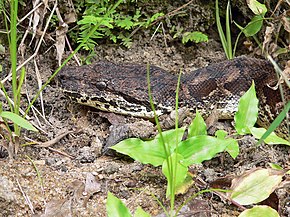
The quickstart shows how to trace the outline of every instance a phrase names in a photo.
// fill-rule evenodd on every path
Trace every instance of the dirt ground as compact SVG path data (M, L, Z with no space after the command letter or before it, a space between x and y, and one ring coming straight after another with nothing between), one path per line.
M108 136L110 123L103 113L91 108L75 104L65 97L60 89L57 81L53 81L43 92L43 98L45 118L37 114L41 128L39 133L24 132L21 142L33 140L39 142L49 141L61 134L71 132L50 147L38 147L31 145L21 147L17 159L10 163L4 150L0 162L0 216L10 217L15 216L106 216L106 209L105 204L108 191L112 192L126 204L132 212L139 206L154 216L163 213L162 209L152 194L168 207L168 201L165 197L166 187L166 181L161 172L161 168L155 168L149 165L143 165L128 158L107 156L101 155L101 149ZM145 32L135 39L131 48L127 49L117 45L108 44L98 45L96 49L97 55L93 61L104 60L115 62L142 63L149 63L176 73L181 69L186 72L226 59L221 44L212 38L218 38L217 33L212 30L209 42L185 46L176 42L165 45L163 35L158 33L151 41L149 32ZM223 183L217 186L224 187L231 179L251 169L259 167L268 168L268 163L276 163L285 168L289 167L290 148L286 146L278 145L267 145L255 146L255 139L250 136L246 136L239 140L240 154L234 161L227 153L220 154L215 158L200 165L191 166L190 171L194 176L194 184L184 195L178 195L176 203L180 205L195 193L203 189L209 188L211 184L218 182ZM184 207L182 216L238 216L243 210L213 193L205 193L194 198ZM290 194L289 189L282 188L274 192L275 204L281 216L290 216ZM43 82L51 75L56 63L55 57L51 53L39 55L37 63ZM26 87L31 98L37 87L36 82L35 68L33 64L28 64ZM41 113L41 105L39 101L34 105ZM35 116L31 113L32 120L37 123ZM70 64L75 65L72 59ZM76 129L82 129L79 133Z

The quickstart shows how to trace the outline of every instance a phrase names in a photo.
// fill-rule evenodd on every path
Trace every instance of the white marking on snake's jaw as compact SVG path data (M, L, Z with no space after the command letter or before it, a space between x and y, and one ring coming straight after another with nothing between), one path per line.
M69 91L68 94L72 100L77 101L77 103L85 105L96 108L103 111L111 112L124 115L128 115L136 117L149 118L154 118L154 113L151 109L148 104L147 107L144 105L132 102L128 102L125 98L120 95L118 95L111 93L102 94L102 93L91 95L89 96L85 93L78 93L75 91ZM163 114L173 110L172 107L167 107L160 105L155 105L156 109L156 115L159 116Z

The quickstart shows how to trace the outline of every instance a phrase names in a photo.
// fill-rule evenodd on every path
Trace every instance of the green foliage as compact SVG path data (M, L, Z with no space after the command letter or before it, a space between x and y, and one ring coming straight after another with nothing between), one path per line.
M93 52L94 48L97 43L96 39L100 39L105 38L110 40L116 43L121 40L121 44L127 47L130 47L132 43L131 35L130 34L133 28L138 28L142 27L147 28L151 25L150 24L160 17L164 15L163 13L157 13L149 17L143 17L139 9L132 11L128 11L126 15L120 10L115 9L111 11L110 15L105 17L105 15L112 6L112 2L108 0L96 1L86 0L84 4L85 4L85 8L84 15L80 21L78 21L79 28L80 30L78 38L78 43L84 42L82 47L86 50ZM96 23L100 23L99 29L97 29L89 40L84 40L88 32L94 27Z
M192 31L194 32L185 32L182 37L182 43L185 44L189 41L192 41L196 43L204 42L208 42L208 36L202 33L197 31Z
M251 171L247 174L245 174L238 180L233 180L233 190L230 195L231 199L238 203L238 204L245 205L255 204L260 202L268 198L272 192L276 189L281 182L284 175L284 173L282 172L275 171L271 169L255 169L257 170Z
M253 127L257 120L258 114L258 100L256 96L256 93L254 84L253 82L249 90L241 97L239 102L238 111L235 115L234 117L235 123L235 128L238 134L242 135L250 133L250 132L249 128Z
M188 136L191 137L201 135L207 135L207 129L206 124L204 120L196 108L196 115L194 119L190 125L188 129Z
M11 120L12 122L20 127L25 128L25 129L37 132L38 131L35 127L34 128L32 124L25 119L18 115L12 112L6 111L2 111L0 114L1 117L7 119Z
M132 216L129 210L121 200L116 197L110 192L108 192L107 200L106 204L107 216L110 217L132 217ZM151 216L140 207L138 207L135 212L134 215L134 217L149 217Z
M216 14L216 21L219 34L222 44L224 51L228 59L232 59L234 56L234 52L232 49L231 35L230 22L230 1L228 1L226 12L226 36L224 33L220 20L219 9L218 4L218 0L216 0L215 4Z
M290 109L290 103L289 101L285 107L275 119L271 124L267 130L260 138L257 144L259 145L260 144L277 128L286 117Z
M107 213L108 217L131 217L130 211L129 210L124 204L121 200L116 197L110 192L108 192L106 206Z
M172 191L170 191L170 186L174 185L175 193L184 183L188 176L187 171L189 165L201 163L214 157L219 153L225 151L229 153L232 158L236 158L239 153L239 148L237 140L231 138L227 138L227 132L220 130L216 131L215 137L206 135L206 124L197 110L196 116L188 128L188 138L182 141L185 130L184 128L178 128L160 133L154 138L152 140L146 141L136 138L125 139L111 148L123 154L128 155L134 159L146 164L150 164L154 166L162 166L162 173L166 176L168 183L167 191L166 195L169 196ZM258 139L262 137L266 129L254 127L258 114L258 100L256 95L254 82L249 89L241 98L238 106L238 110L235 115L235 126L236 130L239 135L252 134ZM271 133L270 136L264 141L268 144L284 144L289 145L289 142ZM170 174L170 170L174 172ZM166 162L171 162L170 164Z
M279 217L279 213L274 209L268 206L263 205L260 205L256 206L252 207L254 208L247 209L240 214L239 217L262 217L260 216L267 217Z
M218 4L218 0L216 0L216 5L215 3L216 11L216 21L219 34L222 45L225 53L228 59L231 59L235 56L235 52L238 41L241 34L242 32L247 37L251 37L249 36L255 37L255 36L261 29L263 25L263 23L264 17L267 11L267 9L265 5L260 3L259 2L255 0L251 0L247 1L249 7L255 15L249 23L244 27L241 26L234 21L233 21L236 25L241 31L241 32L236 39L234 49L232 49L231 34L231 30L230 26L231 22L230 17L230 2L229 0L227 5L226 12L226 23L225 21L226 29L226 36L225 34L220 21L219 9Z

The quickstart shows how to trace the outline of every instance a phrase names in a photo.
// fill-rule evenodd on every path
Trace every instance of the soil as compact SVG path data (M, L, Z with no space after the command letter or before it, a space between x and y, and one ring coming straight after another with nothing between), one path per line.
M66 132L71 132L49 147L38 147L34 145L27 145L20 148L17 158L13 161L9 160L3 149L0 161L0 216L40 216L44 217L53 216L106 216L106 198L109 190L126 204L133 213L139 205L153 216L162 216L163 209L154 198L158 198L167 208L170 202L165 198L166 190L166 180L162 174L161 169L149 165L145 165L123 156L108 156L102 155L101 150L109 134L110 122L104 113L91 108L75 104L65 97L60 89L57 81L53 81L43 92L44 116L38 113L30 115L33 122L40 126L40 133L34 133L23 131L21 142L25 143L30 139L39 143L49 141ZM106 60L114 62L143 63L149 63L163 68L169 71L177 73L181 70L187 72L226 59L218 38L218 33L214 30L209 30L210 40L206 43L184 45L175 41L167 41L161 33L151 39L152 33L144 31L134 38L133 46L129 49L113 44L101 44L96 47L96 57L91 61ZM250 136L246 136L239 139L240 153L236 159L232 159L227 153L220 154L211 160L199 165L190 166L190 171L193 175L194 184L183 194L177 196L176 204L181 205L186 199L203 189L208 189L212 184L221 188L226 186L232 179L254 168L269 168L268 163L275 163L285 168L289 167L289 161L290 151L289 147L280 145L267 145L255 146L256 140ZM205 193L192 199L182 210L184 216L237 216L244 210L214 193ZM50 52L39 55L37 62L42 81L46 80L52 73L56 63L55 55ZM290 216L290 191L285 188L281 188L274 193L276 207L281 216ZM27 71L26 89L31 100L37 88L37 83L34 64L28 64ZM42 114L40 101L36 101L35 106ZM75 64L72 59L69 64Z

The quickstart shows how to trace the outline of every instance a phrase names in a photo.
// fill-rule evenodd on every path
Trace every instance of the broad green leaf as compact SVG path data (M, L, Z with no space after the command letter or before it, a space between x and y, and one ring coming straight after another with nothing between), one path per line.
M212 159L216 154L225 150L228 145L232 142L232 139L219 139L214 137L203 135L198 136L192 137L180 143L178 149L178 153L182 155L185 159L181 162L186 166L203 162L203 161Z
M182 41L183 44L187 43L189 41L194 41L196 43L204 42L208 42L208 36L202 33L197 31L192 31L194 32L186 32L183 34Z
M241 205L248 205L257 203L262 201L269 197L269 196L277 187L282 180L284 173L280 172L270 169L255 169L254 171L250 171L237 179L234 179L232 183L232 191L230 196L233 200Z
M163 174L166 176L168 184L167 183L167 188L166 197L170 196L171 193L170 186L172 186L171 180L172 181L173 181L175 185L175 190L176 190L178 186L182 185L182 184L187 176L187 174L188 168L180 163L180 162L183 158L183 156L179 154L174 153L169 157L168 161L172 162L172 169L173 173L174 173L175 170L175 174L171 174L170 174L168 166L166 161L163 162L162 169Z
M254 126L257 120L258 114L258 100L256 96L255 86L253 82L249 90L241 97L239 101L238 110L235 115L234 117L235 123L235 128L238 134L242 135L249 134L250 132L249 128Z
M248 23L246 27L242 29L242 31L245 35L247 37L253 36L258 33L261 29L263 25L263 16L259 15L255 15L257 16L254 16L250 22Z
M155 139L148 141L142 141L141 139L135 138L129 138L131 139L127 139L120 142L114 146L110 147L111 149L115 150L120 153L127 155L136 160L144 164L150 164L154 166L160 166L166 158L166 154L163 147L161 142L159 140Z
M231 157L235 159L238 156L239 152L239 146L238 142L234 139L228 139L232 141L228 144L228 145L225 150L226 151L231 155ZM218 130L215 132L215 136L219 139L225 139L225 138L228 133L226 131L222 130Z
M0 115L2 117L10 120L14 123L21 127L26 129L29 130L37 132L38 130L34 127L33 126L30 122L18 115L14 113L7 111L3 111Z
M233 159L234 159L238 156L239 152L239 146L238 142L234 139L227 139L228 142L229 140L229 142L225 150L226 151L230 154Z
M249 209L247 209L241 213L238 217L279 217L279 216L278 212L274 209L268 206L262 205L258 206L254 206L253 208Z
M169 130L162 132L162 134L164 141L166 145L169 145L171 151L173 151L182 139L185 131L185 127L181 127L183 128L180 128ZM159 133L155 138L161 141L161 138Z
M188 129L188 138L195 136L202 135L206 135L207 133L207 128L204 120L196 108L196 115L194 119L190 125Z
M215 136L219 139L225 139L225 138L227 135L229 133L223 130L218 130L215 132Z
M273 132L263 141L267 144L280 144L289 145L290 147L290 142L286 140L281 138L278 136ZM250 127L252 128L249 128L252 134L256 139L260 139L264 134L266 131L266 129L262 128Z
M146 212L139 206L139 208L138 206L134 214L134 217L151 217L151 215Z
M265 5L263 4L262 4L256 0L248 0L247 2L248 6L252 11L254 14L259 15L265 15L267 11L267 9Z
M159 134L152 140L146 141L136 138L132 138L124 140L110 148L115 150L120 153L127 155L136 160L144 164L148 163L154 166L160 166L166 158L166 153L164 149L160 135ZM176 142L179 143L182 139L185 129L186 128L179 128L176 130L169 130L162 133L165 144L169 147L171 153L176 147ZM175 140L178 136L178 141ZM178 134L176 138L176 133Z
M107 216L110 217L131 217L131 215L129 209L125 206L121 200L116 197L110 192L108 192L107 200L106 205Z

